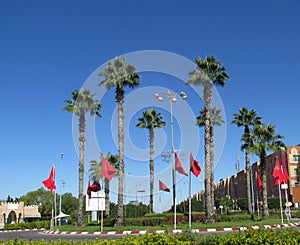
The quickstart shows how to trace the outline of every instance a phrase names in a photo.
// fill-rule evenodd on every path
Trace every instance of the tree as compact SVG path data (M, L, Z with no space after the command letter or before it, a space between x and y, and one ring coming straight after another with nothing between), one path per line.
M154 109L148 109L150 110L146 110L143 112L143 116L144 117L138 118L139 123L136 126L140 128L144 128L148 129L149 142L150 148L150 163L149 161L150 175L150 213L153 213L153 203L154 183L154 157L153 159L154 153L154 129L156 128L160 128L166 125L166 124L163 120L161 113L157 113Z
M251 135L245 135L245 137L248 137L247 141L252 143L250 145L251 152L258 155L260 159L260 165L262 177L262 182L263 204L263 219L269 219L269 215L267 193L267 167L266 156L268 151L285 151L285 146L282 140L284 137L276 134L276 130L274 125L270 124L265 125L263 124L259 124L254 126L252 137Z
M241 150L245 150L246 175L246 185L247 193L248 209L248 213L252 213L251 200L251 193L250 172L250 146L249 137L246 136L250 134L250 129L257 125L261 124L261 117L258 117L256 111L252 109L253 110L248 110L247 107L244 107L239 110L239 113L234 114L234 120L230 123L235 124L239 127L244 127L244 132L242 136L242 139L243 143L241 147Z
M195 63L197 64L197 69L189 72L190 79L185 84L193 84L196 86L203 86L203 98L205 106L205 129L205 200L206 214L207 222L214 222L214 208L211 202L211 191L213 184L210 180L211 174L211 127L210 106L212 99L212 91L213 85L225 86L225 81L229 79L229 77L224 66L221 65L221 61L217 61L214 56L210 56L205 59L199 58L195 59Z
M125 94L125 87L133 88L139 86L139 74L135 72L136 68L132 65L127 65L124 57L120 58L115 58L112 62L108 62L107 66L103 72L98 75L105 78L99 85L108 88L115 87L115 98L118 105L118 151L119 158L118 173L118 204L116 222L116 226L119 226L123 224L124 213L123 208L124 176L124 111L123 107Z
M210 174L211 174L210 178L210 182L213 183L214 183L214 137L214 126L221 126L224 122L221 115L220 116L221 110L219 110L214 107L213 109L212 107L210 112L211 120L210 132L211 138L211 153L210 157L211 161L210 168ZM205 125L205 119L206 113L205 108L200 111L200 115L197 118L196 125L200 127L204 127ZM211 202L213 207L215 206L214 197L214 189L212 186L211 191Z
M39 207L39 213L40 211L42 217L51 217L52 207L53 198L52 200L52 194L50 191L43 189L45 188L40 188L34 191L31 191L20 197L19 200L20 202L24 202L25 205L38 205Z
M100 178L102 177L102 161L91 160L90 162L91 164L89 172L90 175L93 180L100 182ZM105 218L109 218L110 217L110 213L109 194L110 187L109 185L110 183L108 179L106 178L104 178L104 182L105 202ZM107 161L116 169L118 168L118 155L113 155L109 152L106 156ZM100 157L102 160L102 155L101 154Z
M64 101L69 104L62 109L73 114L79 117L79 140L80 144L79 149L79 181L78 204L78 212L76 226L82 227L83 223L83 189L84 167L84 151L85 133L85 129L86 113L90 113L90 116L96 115L101 117L100 112L101 106L99 102L94 98L95 94L91 94L89 90L83 89L79 91L76 90L72 92L72 99Z

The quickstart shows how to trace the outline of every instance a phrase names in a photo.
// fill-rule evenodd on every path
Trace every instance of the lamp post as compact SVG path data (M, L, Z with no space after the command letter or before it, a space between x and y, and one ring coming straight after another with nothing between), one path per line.
M176 93L174 93L169 90L164 94L169 98L170 104L170 125L171 139L171 143L172 171L172 175L173 195L173 202L174 222L174 230L176 230L176 182L175 163L175 158L174 141L174 137L173 118L173 103L177 102ZM160 101L163 101L163 97L159 96L159 94L155 92L154 97ZM185 92L181 92L180 95L180 96L184 101L187 97L187 96Z

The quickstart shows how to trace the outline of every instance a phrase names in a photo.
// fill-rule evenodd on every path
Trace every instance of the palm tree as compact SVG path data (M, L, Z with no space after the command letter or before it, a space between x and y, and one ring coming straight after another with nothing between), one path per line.
M263 209L263 219L269 219L269 213L267 199L267 167L266 156L268 151L285 151L285 146L282 140L284 137L275 133L275 126L271 124L263 125L265 124L258 124L254 126L252 137L248 135L244 136L249 138L248 141L251 142L251 152L258 155L260 159L260 165L262 177Z
M214 107L215 108L211 108L210 117L211 115L211 124L210 128L211 142L211 162L210 168L211 173L210 180L213 186L214 180L214 149L214 126L220 126L225 122L220 114L221 112L221 110L219 110ZM206 113L204 108L200 111L200 115L197 118L196 125L200 127L204 127L205 125L205 117ZM212 186L211 191L211 201L213 208L214 206L214 189Z
M97 116L101 117L100 112L101 106L99 102L94 98L95 94L91 94L89 90L83 89L79 91L75 90L72 93L72 99L64 101L69 104L62 109L73 114L79 116L79 140L80 144L79 149L79 176L78 209L77 220L76 225L80 227L83 225L83 189L84 167L84 153L85 129L86 113L89 113L91 117L96 114Z
M143 117L139 118L138 117L139 122L136 126L140 128L144 128L148 129L149 136L150 152L150 161L149 165L150 169L150 213L153 213L153 202L154 182L154 161L153 157L154 153L154 129L156 128L160 128L166 125L166 124L163 120L161 113L157 113L154 109L150 109L143 112Z
M211 193L212 185L209 180L211 176L210 171L211 173L211 128L210 106L212 99L212 91L213 85L218 85L223 87L225 85L225 81L229 79L229 77L224 66L221 65L221 62L216 60L214 56L210 56L205 59L199 58L195 59L195 63L197 64L197 70L193 70L189 72L190 79L185 83L189 84L191 83L197 86L203 86L203 98L205 106L205 132L205 198L206 214L207 222L214 222L214 218L213 216L214 212L214 208L211 202Z
M135 72L136 68L132 65L127 65L124 57L122 58L115 58L112 62L108 62L107 66L103 72L98 75L105 78L99 85L108 88L115 87L115 98L118 105L118 153L119 157L118 174L118 204L116 222L116 226L119 226L123 224L124 213L123 210L124 172L124 111L123 107L125 94L125 87L133 88L139 86L139 74Z
M99 181L102 176L102 161L91 160L90 163L91 163L89 173L92 179L98 181ZM105 218L109 218L110 214L109 195L110 186L109 185L110 183L108 179L106 178L104 178L104 182L105 202ZM107 152L106 158L111 165L116 169L117 169L118 165L118 155L113 155L109 152L108 154ZM101 154L100 157L102 160L102 155Z
M239 127L244 127L244 132L242 136L242 139L243 143L241 147L241 150L245 150L246 173L246 185L247 191L248 209L248 213L252 213L251 200L251 193L250 172L250 146L249 137L246 136L250 134L250 128L255 126L261 124L261 117L257 117L257 112L254 110L249 110L245 107L244 107L239 110L239 113L234 114L234 120L230 123L235 124Z

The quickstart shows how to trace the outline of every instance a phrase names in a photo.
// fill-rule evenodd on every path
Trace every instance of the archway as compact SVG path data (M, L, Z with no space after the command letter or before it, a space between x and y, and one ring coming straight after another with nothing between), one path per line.
M16 213L13 211L11 211L8 216L7 221L7 223L11 224L12 223L16 223L16 218L17 220Z

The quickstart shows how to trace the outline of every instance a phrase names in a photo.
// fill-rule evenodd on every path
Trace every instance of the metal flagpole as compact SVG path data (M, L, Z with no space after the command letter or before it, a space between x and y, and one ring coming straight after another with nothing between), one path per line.
M281 189L281 184L280 183L278 184L279 190L279 194L280 208L281 212L280 210L281 216L281 222L283 225L283 217L282 208L282 204Z
M54 199L53 190L51 191L52 193L52 203L51 218L50 227L50 231L53 231L54 229Z
M191 230L191 184L192 186L191 179L191 172L190 170L189 177L189 230Z

